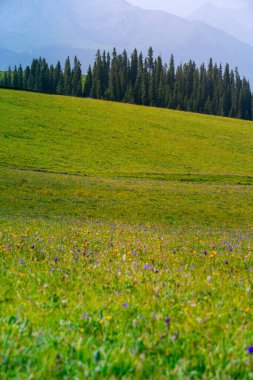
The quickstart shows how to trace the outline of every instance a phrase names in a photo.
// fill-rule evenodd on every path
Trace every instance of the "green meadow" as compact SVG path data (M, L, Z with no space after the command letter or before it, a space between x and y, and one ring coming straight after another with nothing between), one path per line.
M0 379L19 379L253 379L253 122L108 102L4 90L0 90Z

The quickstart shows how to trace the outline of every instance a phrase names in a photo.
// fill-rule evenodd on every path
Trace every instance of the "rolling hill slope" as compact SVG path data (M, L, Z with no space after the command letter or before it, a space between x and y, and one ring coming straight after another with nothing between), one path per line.
M186 113L91 100L0 90L0 322L1 326L0 361L0 380L35 379L135 379L247 379L252 378L252 360L253 301L252 282L253 260L253 190L252 161L253 123Z
M204 223L212 222L216 219L229 224L239 220L247 224L252 218L253 164L252 160L253 124L249 122L157 109L115 103L0 90L0 163L0 191L1 197L0 206L3 213L23 213L34 216L86 218L87 217L155 221L163 223L172 222Z
M130 173L132 177L152 173L160 175L168 175L173 173L211 175L251 175L253 168L252 158L253 124L249 122L172 111L91 100L42 95L0 90L1 113L0 118L1 129L0 134L2 149L0 155L1 166L41 170L85 175L124 176Z

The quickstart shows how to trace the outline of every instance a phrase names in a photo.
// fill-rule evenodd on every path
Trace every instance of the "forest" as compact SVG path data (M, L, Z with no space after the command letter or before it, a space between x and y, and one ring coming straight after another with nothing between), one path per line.
M192 60L184 64L175 65L174 55L171 55L169 63L164 63L161 56L155 57L151 46L146 57L135 49L129 57L125 49L120 55L114 48L112 54L105 52L97 52L93 66L89 66L87 74L83 76L80 62L76 56L72 65L68 56L63 67L59 61L56 65L49 65L44 58L33 59L31 65L23 69L21 65L4 72L0 80L0 87L24 90L45 93L116 101L140 105L165 108L214 115L251 120L253 116L252 110L253 98L249 81L245 77L241 77L237 68L233 71L227 63L223 69L221 64L214 63L211 58L207 66L203 63L199 66Z

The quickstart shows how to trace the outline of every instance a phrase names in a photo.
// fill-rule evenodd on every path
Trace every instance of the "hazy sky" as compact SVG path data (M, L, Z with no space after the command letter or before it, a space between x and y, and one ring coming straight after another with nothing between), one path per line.
M238 8L250 2L250 0L192 0L127 0L132 4L140 6L143 8L156 9L160 9L165 10L172 13L183 16L187 16L199 7L209 1L219 6L238 7Z

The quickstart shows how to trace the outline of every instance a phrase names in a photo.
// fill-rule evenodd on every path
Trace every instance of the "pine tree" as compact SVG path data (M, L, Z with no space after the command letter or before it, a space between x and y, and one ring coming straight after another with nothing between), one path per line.
M18 74L17 67L15 64L12 77L12 83L11 87L15 89L18 89Z
M137 49L134 49L134 50L131 56L130 72L130 76L132 88L134 88L137 77L138 69L138 54Z
M84 87L83 96L86 97L90 97L91 93L92 85L92 72L90 64L88 70L87 75L85 80Z
M61 64L60 61L58 61L54 69L54 74L53 78L54 82L55 93L59 95L63 95L64 93L64 76L62 70Z
M147 65L147 69L149 72L153 72L154 70L154 64L153 49L151 46L148 51Z
M134 104L135 100L134 102L134 93L131 81L128 85L125 95L124 100L125 103Z
M104 98L105 89L104 86L104 71L100 50L98 50L96 55L96 59L93 67L92 76L92 83L91 96L94 98L99 99Z
M119 100L120 96L120 81L119 74L118 59L116 50L114 47L112 58L110 75L109 80L109 86L108 90L109 96L110 99L115 101Z
M120 70L120 98L122 101L125 97L127 90L128 88L129 90L129 63L126 50L124 50L122 56L122 62Z
M17 76L18 89L21 89L22 91L23 87L23 70L21 65L19 65Z
M144 65L143 71L142 71L141 90L141 97L142 105L148 106L149 104L149 83L149 82L148 63L146 58Z
M103 51L102 58L101 78L102 88L103 98L105 98L107 97L107 93L109 81L110 65L110 55Z
M230 75L230 71L229 66L230 65L226 64L223 79L223 94L222 99L223 111L223 115L227 117L228 116L230 115L231 111L232 100L231 95Z
M71 68L70 59L68 56L65 62L64 73L63 86L64 94L70 96L72 93L72 72Z
M29 90L29 85L28 85L30 74L30 68L31 67L27 66L24 71L23 80L23 86L25 90Z
M64 79L63 74L59 76L56 87L56 93L59 95L64 95Z
M81 64L75 55L74 61L74 65L72 79L72 95L77 97L81 97L82 95L82 79Z
M140 53L138 59L137 75L135 83L133 88L134 90L134 95L135 103L138 104L142 104L142 83L143 65L143 57L142 53Z
M55 69L53 65L50 65L48 73L48 90L47 92L51 94L55 94L56 92L55 74Z
M4 73L4 77L2 82L2 86L5 88L9 88L10 86L8 79L8 75L6 71Z
M244 78L243 77L242 83L242 87L240 92L239 101L239 114L240 118L248 120L252 120L252 96L250 86L248 81Z

